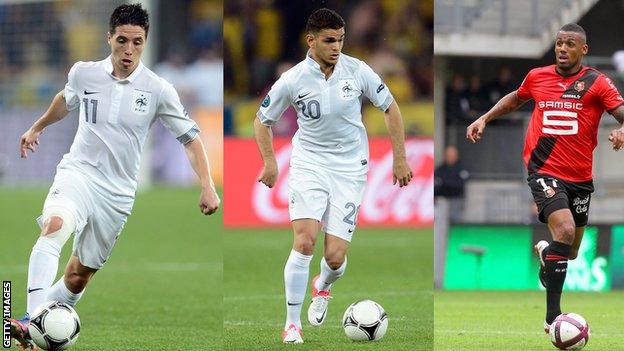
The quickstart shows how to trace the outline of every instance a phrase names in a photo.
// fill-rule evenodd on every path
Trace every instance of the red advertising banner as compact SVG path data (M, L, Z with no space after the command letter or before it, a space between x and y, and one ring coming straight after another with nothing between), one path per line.
M408 186L401 188L397 185L392 185L392 151L389 139L370 139L370 167L364 199L358 215L358 227L418 227L431 226L433 222L433 192L434 148L432 139L407 139L406 144L407 157L414 177ZM276 186L270 189L257 181L262 167L262 162L254 139L225 138L224 187L224 226L232 227L286 226L290 224L288 210L288 187L287 180L291 149L290 138L276 138L273 143L280 173Z

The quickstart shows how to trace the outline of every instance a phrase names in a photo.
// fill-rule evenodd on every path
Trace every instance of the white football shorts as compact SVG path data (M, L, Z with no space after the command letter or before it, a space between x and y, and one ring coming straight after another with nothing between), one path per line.
M351 176L323 169L311 169L298 166L290 168L288 181L289 189L289 208L290 220L309 218L318 220L322 224L324 232L333 235L350 242L356 226L357 216L364 194L366 179L366 175Z
M134 199L120 198L109 193L104 189L89 182L88 178L81 173L70 170L58 170L44 204L44 213L49 213L56 208L61 208L73 214L76 222L76 230L74 234L73 255L78 257L82 265L99 270L110 256L117 239L121 232L131 211Z

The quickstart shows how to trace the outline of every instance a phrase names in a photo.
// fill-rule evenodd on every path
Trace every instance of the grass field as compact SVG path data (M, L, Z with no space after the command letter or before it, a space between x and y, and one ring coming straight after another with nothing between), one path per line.
M432 230L367 230L359 229L356 233L348 254L349 259L346 274L334 285L327 319L322 327L311 327L307 322L308 297L304 304L302 316L305 343L301 345L281 345L280 332L283 328L285 313L283 286L283 268L292 244L291 230L232 230L224 233L224 350L431 350L433 338L432 261ZM348 305L357 300L365 298L372 299L380 303L387 311L389 318L388 332L382 340L372 343L355 343L348 340L341 327L342 314ZM320 259L322 255L322 237L320 235L312 264L310 278L318 273Z
M200 189L159 189L139 193L134 209L110 259L89 285L77 307L82 323L81 336L72 351L87 350L212 350L221 348L222 332L222 234L221 215L206 218L198 211L197 203ZM21 317L25 309L25 291L28 258L39 231L34 220L40 213L47 189L10 190L3 187L0 191L0 203L2 242L0 246L0 278L13 282L13 316ZM59 269L63 269L72 246L70 241L65 246Z
M545 310L545 292L495 292L435 291L435 338L434 343L436 351L455 350L510 350L556 350L542 329ZM624 308L624 300L621 292L607 293L578 293L564 292L562 306L564 311L579 313L587 319L591 329L591 335L588 345L583 349L588 351L617 350L624 350L624 318L622 312Z

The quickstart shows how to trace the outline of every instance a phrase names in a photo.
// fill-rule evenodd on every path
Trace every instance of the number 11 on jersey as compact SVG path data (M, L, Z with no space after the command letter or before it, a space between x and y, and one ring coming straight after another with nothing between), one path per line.
M90 115L89 112L89 99L85 98L83 98L85 117L86 122L89 122L89 116L91 115L91 122L95 124L97 119L97 110L98 100L94 99L90 100L92 108L91 109L91 113Z

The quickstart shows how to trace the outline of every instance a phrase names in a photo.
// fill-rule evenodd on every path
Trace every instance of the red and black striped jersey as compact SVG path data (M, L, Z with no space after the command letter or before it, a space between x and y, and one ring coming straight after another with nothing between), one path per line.
M532 69L527 75L517 91L517 96L523 100L534 99L535 105L526 134L523 156L529 174L538 172L548 174L571 182L584 182L592 179L593 151L597 144L597 132L600 119L604 111L610 111L624 104L624 100L609 78L593 68L583 67L577 74L565 77L557 73L555 65Z

